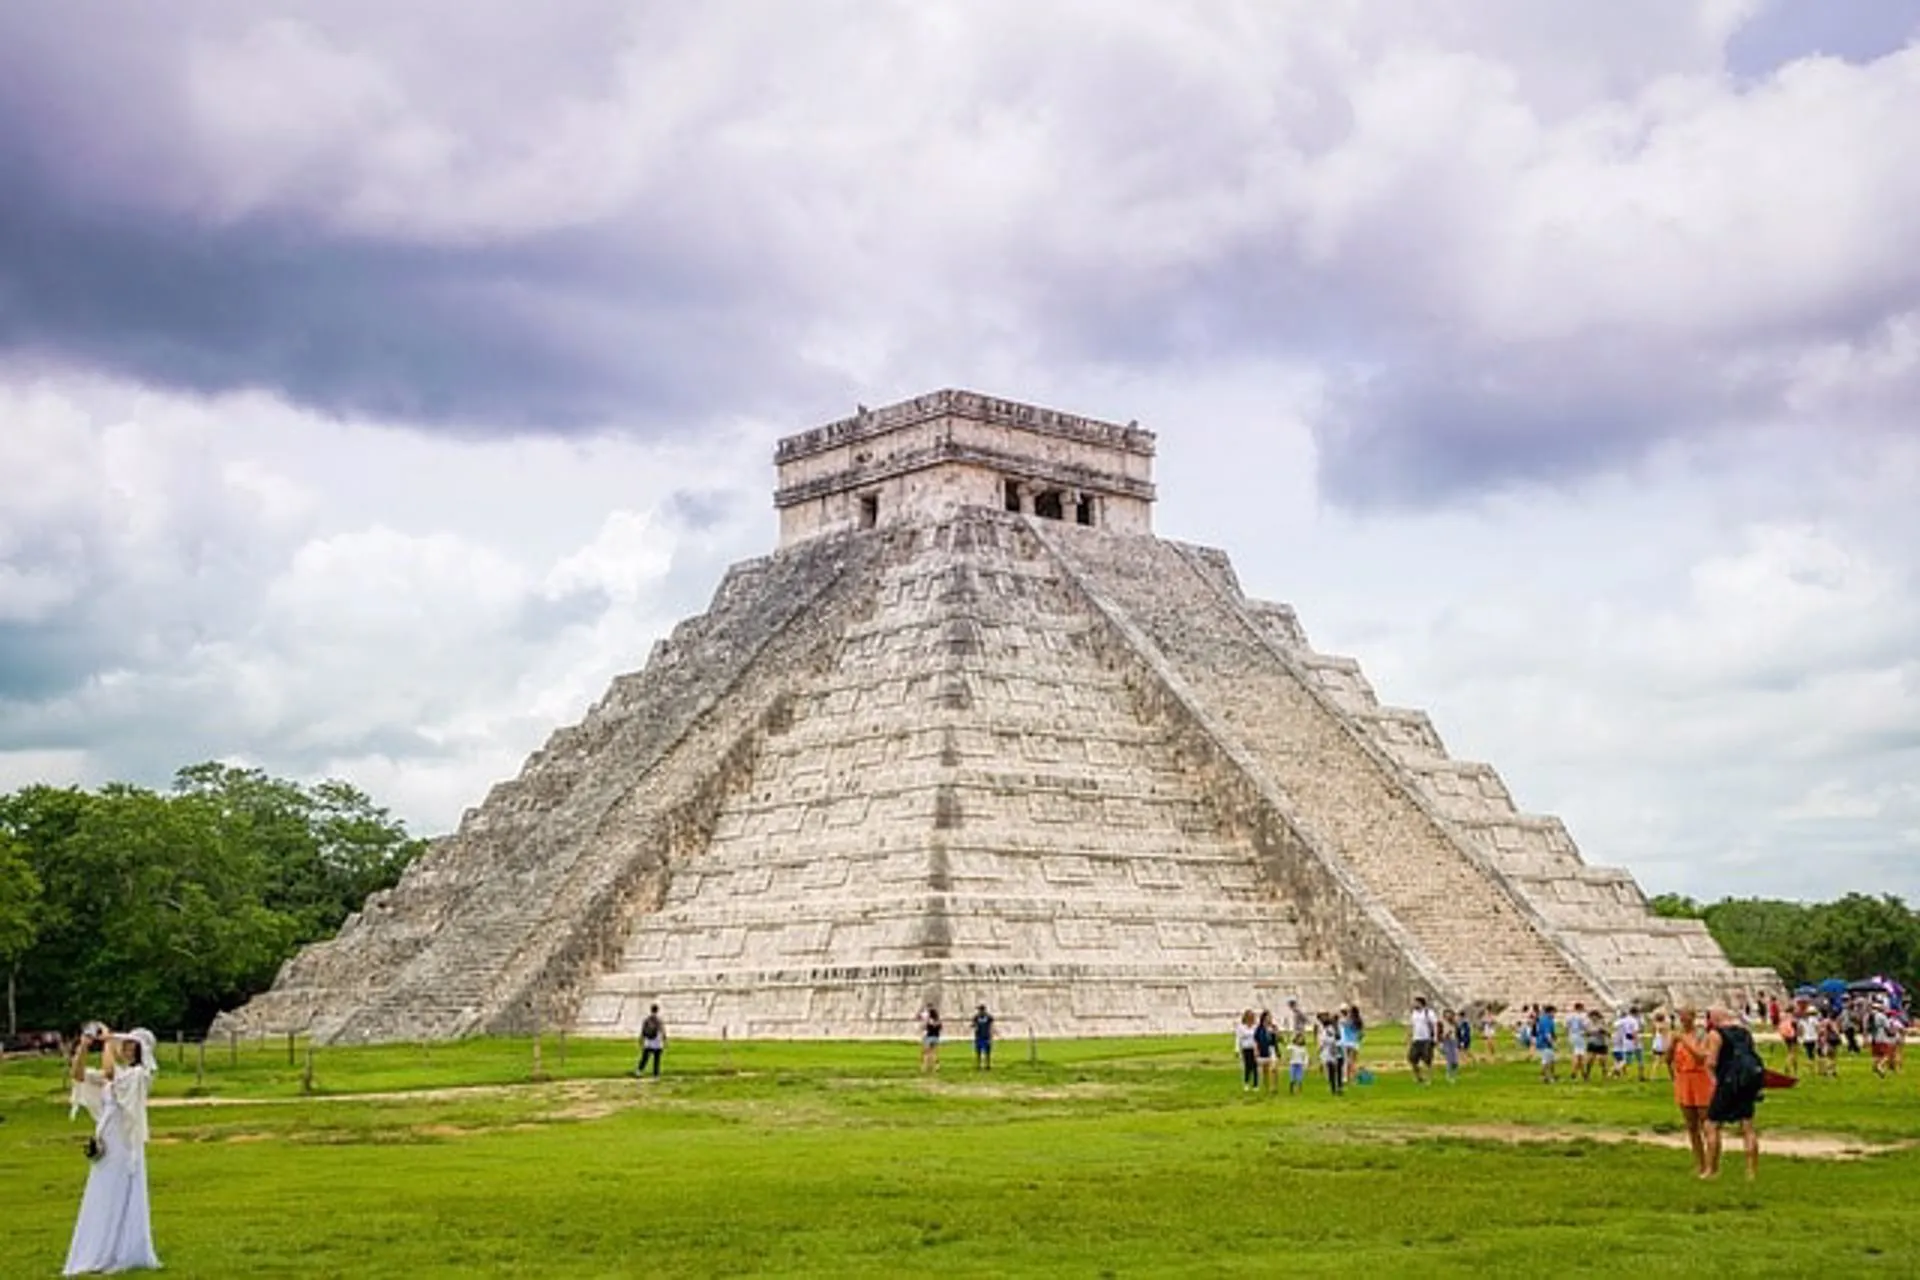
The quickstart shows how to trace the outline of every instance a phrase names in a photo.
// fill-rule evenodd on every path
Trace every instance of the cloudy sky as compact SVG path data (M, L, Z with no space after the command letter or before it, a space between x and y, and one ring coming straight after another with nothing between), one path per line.
M773 439L868 404L957 384L1156 429L1162 534L1228 548L1250 593L1296 604L1318 648L1358 656L1385 700L1429 709L1456 756L1495 762L1525 808L1565 816L1589 861L1629 866L1649 890L1824 897L1847 890L1920 894L1920 0L1320 0L653 3L323 0L0 6L0 784L165 780L176 766L217 755L298 777L347 776L427 832L442 830L709 594L726 564L771 549Z

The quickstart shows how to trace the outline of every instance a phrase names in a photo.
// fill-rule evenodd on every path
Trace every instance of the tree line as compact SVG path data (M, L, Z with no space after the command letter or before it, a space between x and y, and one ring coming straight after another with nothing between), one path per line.
M219 1012L268 987L279 968L302 944L332 936L373 891L391 886L426 845L361 791L339 780L305 786L258 771L209 762L180 770L167 792L113 782L94 790L32 786L0 796L0 970L6 978L6 1030L68 1028L95 1016L113 1024L199 1031Z
M1709 905L1675 894L1661 894L1650 902L1657 915L1701 919L1733 963L1773 968L1790 987L1836 978L1854 980L1880 974L1894 978L1913 991L1920 976L1920 915L1895 896L1872 896L1855 893L1827 903L1812 904L1757 898L1727 898Z

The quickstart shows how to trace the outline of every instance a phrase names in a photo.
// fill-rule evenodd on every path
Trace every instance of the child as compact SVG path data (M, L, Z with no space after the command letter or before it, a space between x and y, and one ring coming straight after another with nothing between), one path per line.
M1289 1050L1289 1086L1288 1091L1290 1095L1298 1094L1303 1091L1308 1055L1304 1032L1295 1032Z
M1457 1020L1453 1011L1449 1009L1443 1012L1443 1032L1439 1040L1445 1067L1445 1076L1448 1084L1457 1083L1461 1052L1461 1033L1466 1027L1465 1020Z

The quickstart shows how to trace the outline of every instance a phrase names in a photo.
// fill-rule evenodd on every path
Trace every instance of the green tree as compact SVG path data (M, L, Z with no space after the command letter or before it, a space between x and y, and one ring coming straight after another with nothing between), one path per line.
M1662 893L1649 900L1649 908L1655 916L1663 918L1684 919L1701 918L1703 911L1701 905L1691 898L1679 894Z
M1803 904L1777 900L1728 898L1705 908L1701 914L1709 930L1734 964L1773 968L1787 983L1794 984L1815 980L1809 975L1816 966L1808 952L1807 937L1811 908Z
M39 886L36 934L16 958L23 1017L46 1026L69 1026L88 1016L161 1027L196 1026L269 984L281 963L302 943L330 936L370 892L391 884L425 845L364 794L341 782L307 788L252 770L207 763L181 771L170 794L114 783L91 793L74 788L30 787L0 798L0 828Z
M20 963L38 936L42 886L27 860L24 848L13 837L0 830L0 964L7 972L7 1032L10 1037L18 1032L16 987Z
M1920 974L1920 918L1898 898L1849 894L1839 900L1813 908L1808 930L1808 951L1821 977L1832 976L1854 979L1880 974L1892 976L1912 988Z

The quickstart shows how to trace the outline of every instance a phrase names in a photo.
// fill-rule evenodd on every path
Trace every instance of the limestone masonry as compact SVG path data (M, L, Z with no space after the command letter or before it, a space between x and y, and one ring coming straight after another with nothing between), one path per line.
M1699 922L1656 919L1626 871L1586 865L1559 820L1519 812L1491 766L1450 759L1424 714L1380 705L1353 660L1315 653L1288 607L1244 598L1225 554L1152 536L1152 433L966 392L945 390L786 438L777 449L780 550L729 571L706 614L684 622L574 726L561 729L388 892L375 895L335 938L287 963L272 990L221 1020L239 1032L301 1029L335 1041L433 1038L565 1026L581 1034L632 1035L652 1002L678 1035L907 1036L926 1002L960 1015L985 1001L1009 1032L1049 1035L1216 1030L1245 1006L1362 1004L1396 1016L1416 992L1453 1005L1584 1000L1590 1005L1734 997L1775 978L1731 966Z

